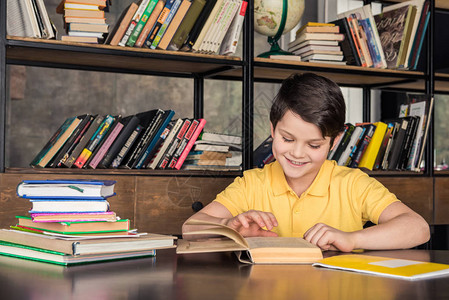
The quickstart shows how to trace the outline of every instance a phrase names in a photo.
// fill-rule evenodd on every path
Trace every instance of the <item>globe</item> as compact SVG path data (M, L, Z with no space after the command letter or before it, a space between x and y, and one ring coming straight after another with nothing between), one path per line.
M257 55L260 57L268 57L272 55L288 54L293 55L292 53L282 50L279 45L278 41L282 35L292 30L299 22L304 12L305 5L304 0L254 0L254 28L257 33L268 36L268 42L271 46L270 51Z

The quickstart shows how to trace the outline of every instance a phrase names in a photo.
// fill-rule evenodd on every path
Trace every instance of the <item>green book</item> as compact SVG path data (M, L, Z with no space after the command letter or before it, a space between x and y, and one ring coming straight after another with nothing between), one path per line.
M146 8L139 21L133 30L127 42L126 41L126 46L133 47L137 40L148 19L155 7L158 2L158 0L151 0Z
M196 22L206 3L206 0L193 0L192 4L184 18L176 31L168 48L168 49L173 50L179 50L187 39L190 32Z
M54 251L28 246L1 241L0 242L0 255L23 259L36 261L60 265L66 266L69 265L90 263L102 261L106 261L124 259L142 257L151 256L155 256L157 250L149 250L125 253L121 253L86 255L71 255L60 252Z
M83 234L102 233L125 232L129 230L129 223L130 223L128 219L120 219L114 222L106 221L83 221L61 222L33 222L31 217L23 216L15 216L18 220L17 226L21 228L30 229L34 229L40 231L45 231L63 234Z

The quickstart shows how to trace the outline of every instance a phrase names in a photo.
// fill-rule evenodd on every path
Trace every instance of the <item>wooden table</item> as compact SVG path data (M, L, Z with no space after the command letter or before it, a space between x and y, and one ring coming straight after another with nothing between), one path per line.
M449 299L449 276L417 281L409 281L313 267L309 265L245 265L238 263L232 253L212 254L196 254L177 256L174 249L158 250L157 257L66 267L5 257L0 257L0 291L1 299L83 299L184 299L209 299L213 300L228 299L272 299L276 300L293 299L370 299L383 300L396 299ZM437 262L449 264L449 251L402 250L400 251L386 251L366 252L366 254ZM329 251L326 255L336 255Z

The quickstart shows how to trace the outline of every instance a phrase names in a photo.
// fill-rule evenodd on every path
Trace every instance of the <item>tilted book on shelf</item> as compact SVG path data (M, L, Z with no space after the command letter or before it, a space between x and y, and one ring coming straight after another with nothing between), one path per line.
M344 58L348 65L352 65L361 66L362 64L360 58L360 51L357 42L346 17L331 22L337 25L340 29L340 33L344 34L345 36L344 40L340 42L340 47L344 54Z
M156 6L158 2L158 0L150 0L149 4L146 7L138 22L135 26L126 43L126 46L132 47L134 46L142 31L145 25Z
M144 47L150 48L153 42L156 37L159 30L162 26L169 15L172 8L174 4L178 2L180 0L167 0L165 3L164 7L161 12L156 22L151 30L148 35L144 43Z
M106 39L105 44L108 44L116 46L121 40L126 31L131 20L138 8L137 4L133 2L125 9L119 17L108 36Z
M192 148L197 138L203 129L206 123L206 119L198 119L199 123L197 127L196 127L183 151L182 151L180 156L177 160L176 163L173 168L177 169L177 170L181 169L182 165L184 162L188 154Z
M191 45L190 50L195 51L199 51L201 45L206 35L219 11L221 10L224 5L225 0L216 0L216 2L210 13L207 17L206 22L205 20L204 24L200 30L195 42Z
M189 34L195 24L201 13L206 3L206 0L193 0L190 7L170 42L167 49L172 50L179 50L183 45L186 41Z
M380 121L373 124L377 127L376 128L372 137L362 157L358 167L367 169L372 170L378 153L383 140L383 138L387 129L387 124Z
M191 240L182 239L178 240L177 254L220 252L236 252L238 259L243 263L258 264L310 264L323 258L320 248L312 244L301 238L295 237L244 237L237 231L227 226L220 224L197 220L189 220L186 224L193 225L198 225L208 227L202 230L189 232L184 234L184 238L197 235L213 235L222 237L221 239L213 238L209 239Z
M187 118L183 120L183 124L179 130L176 134L171 143L167 148L164 154L160 160L157 166L158 169L163 169L167 168L172 157L178 148L183 138L186 133L192 122L192 120Z
M141 32L134 45L134 47L138 47L139 48L143 46L146 39L151 31L164 7L165 3L163 0L159 0L153 10L145 24Z
M163 50L167 49L172 39L188 12L192 4L192 0L183 0L180 5L170 24L167 28L166 31L160 41L157 45L158 50L159 49L163 49Z
M179 50L188 51L192 50L192 46L196 43L201 32L212 11L217 3L217 0L208 0L201 11L201 12L189 33L183 45Z
M53 157L60 149L69 138L73 132L77 127L81 121L81 119L74 117L70 117L61 125L51 138L42 149L35 157L30 164L33 167L45 167L50 161Z
M243 27L243 23L245 16L248 3L246 0L242 0L240 5L234 18L231 23L227 32L226 33L220 46L219 53L221 55L230 55L236 52L237 47L239 40Z
M126 30L118 44L120 46L126 46L126 44L134 29L137 25L139 21L150 1L151 0L143 0L139 3L138 7L127 26Z
M63 165L69 168L72 167L76 160L95 133L104 120L104 116L98 115L97 114L87 129L78 142L68 158L63 162Z
M151 49L156 49L163 36L164 36L168 28L171 24L173 19L177 13L179 8L181 4L181 0L176 0L174 4L172 6L166 18L156 34L156 35L153 41L149 47Z

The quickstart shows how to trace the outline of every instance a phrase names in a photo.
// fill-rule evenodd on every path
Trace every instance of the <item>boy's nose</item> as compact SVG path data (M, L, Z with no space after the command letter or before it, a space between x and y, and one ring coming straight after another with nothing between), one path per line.
M291 155L295 158L302 158L304 155L304 146L305 145L295 144L292 149L291 151Z

